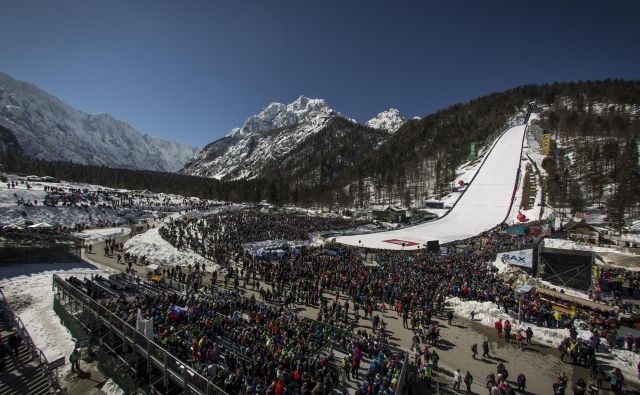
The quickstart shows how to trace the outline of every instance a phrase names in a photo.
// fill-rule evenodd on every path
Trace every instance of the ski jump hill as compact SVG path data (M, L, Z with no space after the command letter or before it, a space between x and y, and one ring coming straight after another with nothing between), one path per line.
M440 219L422 224L392 231L337 237L335 242L348 245L379 249L406 250L425 248L428 241L438 241L442 244L470 238L491 229L504 222L510 212L516 189L526 125L530 114L528 114L523 124L509 128L496 140L476 175L452 209Z

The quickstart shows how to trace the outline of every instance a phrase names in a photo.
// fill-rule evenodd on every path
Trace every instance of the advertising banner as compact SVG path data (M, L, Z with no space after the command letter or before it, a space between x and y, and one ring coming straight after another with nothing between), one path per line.
M507 234L518 235L525 235L525 227L523 226L515 226L517 227L512 227L507 229L506 232Z
M544 130L542 135L541 142L541 154L547 156L551 155L551 141L552 133L553 131L548 130Z
M500 253L501 258L502 262L507 264L525 267L532 268L533 264L533 249L528 249L526 250L522 250Z

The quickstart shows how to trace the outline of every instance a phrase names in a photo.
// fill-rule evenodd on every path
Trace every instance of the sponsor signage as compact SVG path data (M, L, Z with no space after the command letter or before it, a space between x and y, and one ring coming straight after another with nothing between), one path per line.
M551 152L551 144L552 132L554 131L548 130L544 130L541 139L541 147L540 147L542 155L550 156Z
M399 245L406 246L414 246L418 244L414 242L397 239L390 239L388 240L383 240L383 242Z
M518 235L525 235L525 227L523 226L515 226L517 227L512 227L507 229L506 232L507 234Z
M533 249L528 249L526 250L522 250L500 253L502 261L507 264L530 268L532 268L533 264Z

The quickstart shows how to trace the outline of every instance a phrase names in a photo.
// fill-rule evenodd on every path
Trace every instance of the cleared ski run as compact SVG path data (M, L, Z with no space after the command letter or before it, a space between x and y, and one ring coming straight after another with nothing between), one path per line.
M507 130L497 139L474 178L452 209L440 219L422 224L396 230L367 234L337 237L336 242L343 244L380 249L410 249L425 248L428 241L438 240L441 244L469 238L491 229L503 222L509 213L514 195L520 165L525 129L525 125L518 125Z

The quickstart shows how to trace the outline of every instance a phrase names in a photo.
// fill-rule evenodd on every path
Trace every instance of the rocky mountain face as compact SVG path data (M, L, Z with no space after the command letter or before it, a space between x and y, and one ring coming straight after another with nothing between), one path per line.
M407 119L400 114L399 110L392 108L388 110L380 113L375 117L365 123L365 127L366 126L376 129L385 130L392 133L398 130L407 120Z
M389 131L371 128L341 117L335 117L328 120L319 131L306 139L303 144L298 144L285 155L276 160L269 160L264 164L262 177L270 179L283 178L290 180L298 188L328 185L359 163L368 155L373 152L389 138Z
M395 108L381 113L363 126L330 108L323 99L310 99L302 96L288 105L273 102L259 113L247 119L242 127L234 129L224 137L208 145L192 160L188 162L182 170L184 174L195 175L227 180L253 179L263 176L266 171L274 171L281 164L286 166L305 165L299 153L308 152L310 156L317 156L319 151L309 152L309 146L312 142L311 137L318 135L332 135L336 138L326 142L322 152L344 146L349 137L347 133L336 133L336 127L342 130L367 129L375 136L373 140L379 145L406 121ZM293 160L293 152L297 155L298 161ZM317 149L317 141L313 139L313 146Z
M14 155L22 155L23 153L22 148L15 137L14 133L10 130L0 125L0 152L2 152Z
M117 168L141 169L173 172L177 171L200 150L196 147L153 137L147 134L142 134L126 122L119 120L108 114L88 114L72 107L56 97L27 82L16 80L7 74L0 72L0 142L0 151L9 151L10 144L3 142L15 139L24 155L39 159L77 162L75 163L102 165Z

